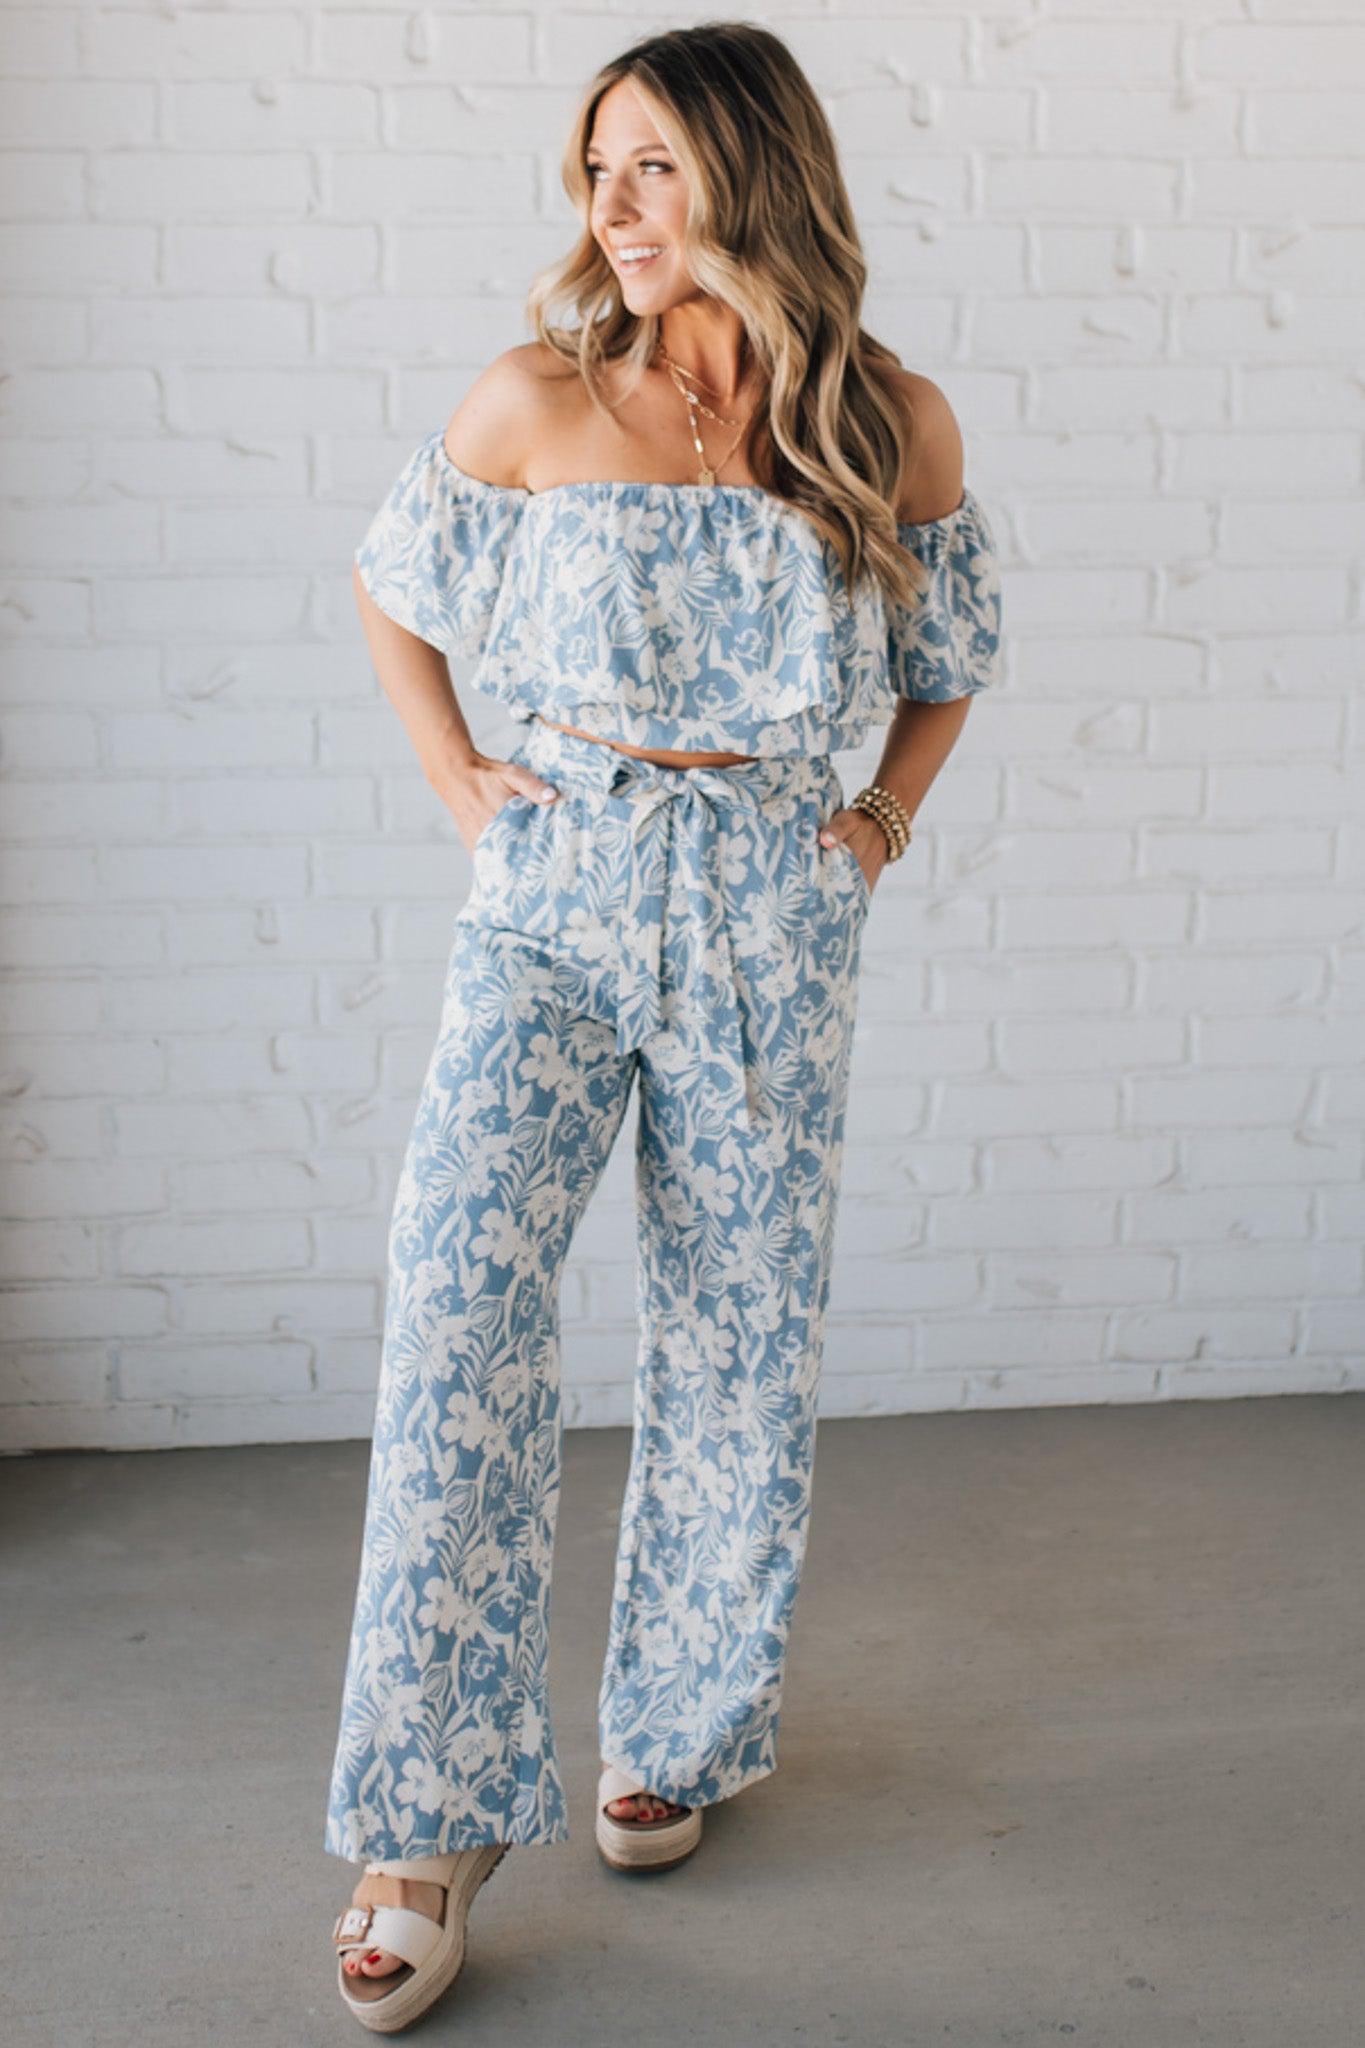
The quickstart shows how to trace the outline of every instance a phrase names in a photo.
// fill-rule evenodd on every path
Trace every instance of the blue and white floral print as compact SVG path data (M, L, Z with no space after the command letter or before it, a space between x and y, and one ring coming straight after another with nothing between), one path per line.
M514 754L561 791L548 808L514 794L478 838L472 892L455 920L441 1019L393 1203L382 1358L362 1552L324 1839L350 1860L413 1858L479 1844L562 1841L568 1825L546 1686L551 1560L560 1481L559 1282L571 1240L637 1088L639 1350L632 1441L598 1705L599 1752L664 1798L699 1807L730 1796L774 1768L784 1660L803 1565L856 983L869 885L851 848L820 846L818 828L845 800L830 753L854 746L904 698L948 702L999 678L999 583L993 536L972 492L945 519L899 529L930 574L925 598L889 605L875 584L850 597L831 546L798 510L758 487L582 481L534 494L481 482L453 464L438 431L421 442L373 520L355 559L373 601L417 637L474 662L473 685L506 701L524 730ZM667 768L552 729L547 718L638 747L755 756L724 768Z
M816 1412L867 880L850 847L821 847L818 828L845 800L831 760L793 756L707 770L662 767L533 722L513 752L562 792L548 807L518 793L504 803L476 842L473 890L455 920L441 1020L394 1201L384 1342L360 1572L326 1829L327 1849L355 1861L424 1856L485 1842L552 1843L568 1836L546 1681L551 1559L560 1482L559 1287L564 1258L637 1086L639 1354L633 1431L598 1709L600 1751L664 1798L698 1807L732 1795L774 1768L784 1660L806 1545Z
M860 745L867 728L890 719L898 697L947 702L992 686L1000 673L1000 581L994 539L983 508L972 491L942 520L898 526L899 537L929 571L928 593L912 605L887 601L879 586L865 584L852 600L831 544L799 510L761 487L587 480L532 493L475 479L453 463L437 430L417 447L375 516L355 558L375 604L422 640L476 662L471 685L504 701L517 719L545 718L651 750L816 756Z

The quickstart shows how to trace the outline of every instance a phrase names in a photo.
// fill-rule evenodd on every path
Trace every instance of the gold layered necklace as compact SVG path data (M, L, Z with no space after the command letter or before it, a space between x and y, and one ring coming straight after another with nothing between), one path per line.
M698 482L703 485L715 485L717 470L725 464L735 452L752 417L752 412L739 422L724 417L711 409L696 395L691 386L698 385L704 390L712 389L704 381L675 361L668 353L660 336L658 348L672 380L687 404L690 430L699 461ZM738 426L735 439L714 467L708 462L701 434L699 417L701 413L721 426Z

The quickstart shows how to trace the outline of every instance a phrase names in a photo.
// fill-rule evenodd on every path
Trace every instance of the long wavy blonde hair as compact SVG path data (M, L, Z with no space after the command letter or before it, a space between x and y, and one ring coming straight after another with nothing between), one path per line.
M895 504L911 428L907 403L883 372L901 360L861 327L859 315L868 273L832 133L813 89L788 47L774 34L748 22L715 22L649 35L603 66L588 87L563 155L562 181L583 222L582 238L565 258L536 275L526 309L537 339L578 368L593 403L610 413L602 379L606 364L626 364L632 390L656 352L660 320L627 309L614 271L591 228L592 187L585 161L598 102L621 79L631 78L687 178L689 203L682 255L700 289L736 310L765 387L750 444L750 464L760 484L801 509L833 545L850 591L868 574L893 598L912 603L926 587L925 570L897 538ZM555 302L567 302L577 322L561 327L548 317Z

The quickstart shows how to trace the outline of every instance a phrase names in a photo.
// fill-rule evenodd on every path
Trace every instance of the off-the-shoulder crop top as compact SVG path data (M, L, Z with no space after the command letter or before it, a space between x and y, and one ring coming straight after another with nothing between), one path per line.
M964 697L999 680L1000 588L995 544L984 511L970 489L953 512L935 521L899 524L899 536L930 571L929 593L912 606L892 601L868 578L852 601L834 548L803 513L762 486L609 481L565 483L534 492L478 480L452 462L439 429L418 445L376 514L355 556L365 588L379 609L424 641L475 664L469 684L503 701L521 721L537 715L649 750L817 755L858 745L868 727L889 720L899 696L936 703Z

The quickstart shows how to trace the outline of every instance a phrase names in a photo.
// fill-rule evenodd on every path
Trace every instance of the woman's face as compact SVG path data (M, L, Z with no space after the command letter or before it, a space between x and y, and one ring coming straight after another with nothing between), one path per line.
M592 192L591 227L619 278L625 303L633 313L660 313L692 292L692 281L684 269L680 251L688 204L685 178L630 81L624 78L611 87L599 101L584 159Z

